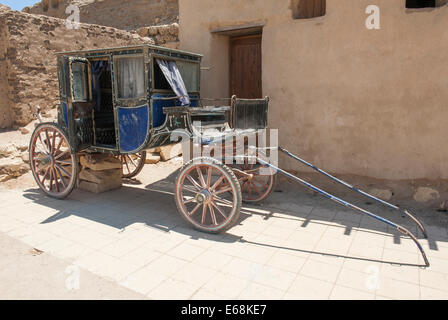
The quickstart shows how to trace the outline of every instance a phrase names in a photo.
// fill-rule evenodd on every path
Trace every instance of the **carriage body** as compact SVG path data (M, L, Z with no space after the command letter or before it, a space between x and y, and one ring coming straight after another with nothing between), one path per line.
M174 127L173 122L179 128L190 129L186 119L171 119L163 109L182 106L181 100L171 88L157 61L175 62L184 81L190 102L188 108L197 108L200 97L200 71L201 55L149 45L58 53L58 69L60 100L58 115L58 123L67 132L73 152L86 151L117 154L134 154L146 149L169 143L167 137Z

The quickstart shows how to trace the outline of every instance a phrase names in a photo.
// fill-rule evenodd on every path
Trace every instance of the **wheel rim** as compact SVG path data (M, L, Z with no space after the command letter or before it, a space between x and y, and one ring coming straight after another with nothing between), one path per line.
M227 224L233 217L237 209L238 199L236 194L237 190L226 173L218 166L206 164L199 164L192 167L185 171L180 178L177 188L178 201L180 202L180 211L190 222L199 227L211 230L218 230Z
M120 157L123 167L123 177L125 178L129 178L133 177L140 167L141 163L142 160L143 162L143 156L142 152L137 154L129 155L121 155Z
M66 193L73 184L76 178L75 171L75 158L71 151L69 144L64 134L57 128L49 126L45 126L37 130L33 137L30 153L30 161L34 177L40 188L50 195L57 197Z
M274 186L275 179L274 174L262 175L260 174L260 170L265 169L269 170L269 168L265 166L259 165L255 166L255 164L249 164L245 159L245 163L237 166L243 171L253 171L254 167L257 171L253 173L251 178L242 181L241 185L241 189L243 201L248 202L258 202L264 199L271 193Z

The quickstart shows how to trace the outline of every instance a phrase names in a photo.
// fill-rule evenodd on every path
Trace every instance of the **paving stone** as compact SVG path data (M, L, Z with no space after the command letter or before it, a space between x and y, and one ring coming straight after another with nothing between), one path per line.
M354 289L336 285L333 289L331 294L330 296L330 300L373 300L375 299L375 295L373 293L371 294L361 291L359 291Z
M379 289L376 292L377 295L403 300L408 300L408 299L412 300L420 298L420 290L418 285L391 279L384 277L380 277Z
M199 287L177 280L171 279L167 279L154 289L147 295L150 299L155 300L187 300L191 298L199 289Z
M332 290L335 285L328 282L304 276L299 275L293 283L289 289L283 299L304 300L314 300L329 299Z
M333 283L335 282L339 274L341 267L339 267L332 265L311 260L308 260L303 267L300 272L301 275L317 279L322 280Z
M281 300L285 293L284 291L267 286L252 282L249 286L245 288L238 298L240 300Z
M139 293L147 295L150 291L154 289L169 278L160 274L154 273L147 269L143 268L129 275L119 283L125 287L135 291Z
M237 299L240 294L246 289L250 281L239 278L233 276L229 274L223 274L219 273L217 274L201 288L228 299Z

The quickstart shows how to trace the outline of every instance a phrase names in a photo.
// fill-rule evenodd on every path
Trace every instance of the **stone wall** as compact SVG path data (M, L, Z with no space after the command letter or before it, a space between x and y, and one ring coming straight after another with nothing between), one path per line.
M176 42L170 42L173 37L169 33L165 36L157 37L144 37L121 30L104 26L81 24L78 30L70 30L65 27L65 20L38 15L34 15L15 11L0 11L1 26L7 30L1 33L7 41L1 40L0 45L7 43L7 48L0 47L0 72L4 74L4 67L5 61L2 61L2 52L7 51L6 62L9 66L8 71L9 102L4 100L6 95L0 94L2 117L6 117L8 107L12 118L4 123L9 127L12 121L14 126L22 126L28 124L32 119L37 106L41 106L43 110L54 107L59 101L55 52L77 50L92 49L104 47L123 46L146 43L151 44L161 44L176 48ZM0 77L0 90L4 90L4 82L5 77ZM170 25L165 27L171 30Z
M50 16L64 19L70 15L66 13L66 9L70 4L77 5L80 9L80 22L109 26L126 30L135 30L141 27L162 24L170 24L178 21L179 7L178 0L79 0L44 0L31 7L24 8L25 12Z
M6 128L12 126L12 120L10 112L9 94L8 75L8 69L7 50L9 46L8 40L9 41L6 24L5 23L0 15L0 128ZM3 10L0 4L0 12Z

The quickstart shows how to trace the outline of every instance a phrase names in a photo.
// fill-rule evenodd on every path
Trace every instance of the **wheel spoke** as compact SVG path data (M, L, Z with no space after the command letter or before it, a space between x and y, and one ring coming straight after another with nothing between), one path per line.
M213 224L216 226L218 225L216 218L216 216L214 212L213 207L211 203L208 204L208 205L210 212Z
M252 188L251 187L252 185L249 181L248 186L249 199L252 199Z
M57 159L63 158L61 157L65 155L70 153L69 152L67 149L66 151L64 151L60 154L53 159L55 160L59 160Z
M204 178L202 174L202 171L200 167L196 167L196 170L198 174L200 182L203 188L207 188Z
M47 137L46 143L50 152L50 155L52 150L51 146L50 137L48 131L48 129L45 130L46 139Z
M131 156L128 156L129 159L133 165L137 168L138 166L139 165L135 163L134 158L133 160Z
M57 192L60 192L60 186L59 188L58 178L55 168L53 167L52 169L55 182L55 184Z
M202 191L202 189L198 182L194 180L194 178L189 175L186 176L187 178L193 185L198 191Z
M41 183L43 186L50 170L50 166L49 168L48 166L43 177L41 181Z
M225 177L223 174L215 183L211 188L212 193L222 182L225 178Z
M203 204L202 218L201 223L202 224L206 223L205 222L207 211L207 205Z
M71 177L71 174L69 173L62 167L57 164L55 164L56 169L57 168L69 178Z
M64 180L64 179L63 175L58 167L56 167L56 171L57 171L60 177L62 185L63 185L64 189L68 187L67 186Z
M48 147L42 140L41 134L39 131L38 136L39 140L43 146L44 146L47 151L43 153L45 153L47 155L51 154L50 153L49 149L48 151Z
M63 137L62 136L57 147L55 151L54 155L58 152L59 152L62 145L64 141Z
M189 213L189 216L191 216L199 209L202 204L200 203L198 203L196 207Z
M53 189L53 182L54 178L53 176L53 172L50 167L50 181L49 190L52 191Z
M72 165L72 162L70 161L59 160L55 160L55 162L59 164L69 166L67 165Z
M220 189L220 190L215 192L214 195L219 195L227 192L232 191L232 187L229 185L228 187L224 189Z
M211 183L212 169L210 166L207 171L207 180L206 187L209 188Z
M261 186L267 188L269 188L269 185L265 183L260 182L260 181L255 178L254 177L252 181L255 185L255 182L259 184Z
M55 150L56 140L57 132L53 132L52 141L51 147L52 155L54 155Z
M198 191L194 189L189 186L184 185L182 188L182 189L192 193L197 194L198 192Z
M215 200L215 201L220 202L222 202L222 204L233 206L233 202L230 201L216 196L214 196Z
M125 162L128 172L129 175L131 172L131 171L128 164L127 160L127 156L123 156Z
M218 207L212 200L212 204L225 219L226 219L228 218L221 209L220 207L219 209L219 205Z
M260 196L264 194L263 193L253 182L252 185L255 190Z

